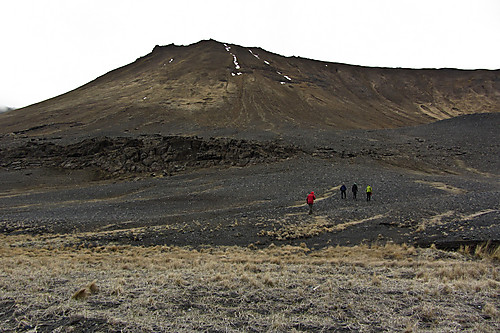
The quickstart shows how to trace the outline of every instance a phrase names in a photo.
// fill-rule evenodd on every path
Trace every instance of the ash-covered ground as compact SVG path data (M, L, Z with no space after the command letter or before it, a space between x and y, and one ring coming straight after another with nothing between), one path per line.
M333 245L351 245L367 242L387 242L408 243L426 246L432 244L447 248L486 242L499 243L500 227L499 138L500 118L497 113L462 117L423 126L392 130L317 132L297 132L295 136L264 141L244 136L235 139L191 138L148 136L130 138L98 138L71 143L55 138L2 137L0 180L0 231L5 234L28 233L77 233L82 244L89 246L116 243L152 245L161 244L200 246L217 245L267 246L272 243L306 244L313 249ZM312 215L308 215L305 199L309 191L315 191L317 198ZM374 191L372 200L367 203L364 190L370 184ZM360 190L357 200L352 199L351 186L356 182ZM347 199L340 198L340 184L348 186Z

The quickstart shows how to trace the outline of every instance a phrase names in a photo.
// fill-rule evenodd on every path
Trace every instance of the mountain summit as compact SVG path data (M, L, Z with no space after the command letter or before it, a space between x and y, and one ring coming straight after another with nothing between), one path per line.
M477 70L431 69L416 70L410 69L372 68L325 62L295 57L284 57L256 47L245 47L209 40L186 46L156 46L151 53L130 64L112 71L81 87L62 95L28 107L0 115L0 134L21 133L30 135L71 134L119 135L124 133L201 134L267 133L271 135L291 134L298 130L359 129L393 128L422 124L466 114L500 111L500 71Z

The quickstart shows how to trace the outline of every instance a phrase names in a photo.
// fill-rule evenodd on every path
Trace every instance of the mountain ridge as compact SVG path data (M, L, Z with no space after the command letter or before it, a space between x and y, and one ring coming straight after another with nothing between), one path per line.
M82 86L62 95L0 116L0 134L19 133L36 136L54 134L79 136L84 135L111 135L149 133L199 135L229 135L247 133L260 133L272 136L292 135L297 132L314 130L379 129L412 126L472 113L500 112L500 70L412 69L365 67L320 61L297 57L284 57L256 47L245 47L208 40L185 46L155 46L150 53L129 64L109 72Z

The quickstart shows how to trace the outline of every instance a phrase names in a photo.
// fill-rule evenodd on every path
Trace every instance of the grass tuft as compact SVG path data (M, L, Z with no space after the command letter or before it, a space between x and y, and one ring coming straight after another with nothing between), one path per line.
M484 314L491 317L492 319L497 321L500 320L500 312L495 304L489 302L485 304L482 310L483 314Z
M87 287L87 288L91 294L96 294L99 290L98 285L97 287L97 282L95 279L94 281L90 283Z
M81 289L74 293L72 297L72 299L74 299L80 301L87 299L90 294L90 291L86 288L81 288Z
M500 261L500 245L495 246L490 242L485 242L487 243L480 244L476 246L472 246L468 245L462 246L459 248L458 252L468 256L474 256L481 259L484 259Z

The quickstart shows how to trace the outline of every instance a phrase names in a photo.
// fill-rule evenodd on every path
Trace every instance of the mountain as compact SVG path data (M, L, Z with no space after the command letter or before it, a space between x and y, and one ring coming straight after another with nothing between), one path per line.
M447 249L486 243L494 250L500 243L499 176L500 154L500 71L474 70L421 70L360 67L277 55L258 48L227 45L211 40L187 46L156 46L152 52L133 63L110 72L77 89L38 104L0 114L0 233L7 235L71 235L76 248L114 244L141 245L209 246L214 245L256 247L284 244L318 249L338 245L401 243L423 246L435 245ZM359 198L342 199L339 192L342 183L350 187L355 183L360 187ZM304 199L311 190L317 194L313 216L309 215ZM373 196L369 202L362 195L368 185L373 188Z
M2 105L0 105L0 113L1 113L14 110L15 108L10 107Z
M318 61L295 57L284 57L256 47L244 47L208 40L187 46L156 46L151 53L130 64L110 72L81 87L60 96L11 112L0 114L0 134L53 135L79 136L86 135L115 135L148 133L206 135L245 135L292 136L299 132L352 129L375 129L403 127L429 123L466 114L500 112L500 71L481 70L373 68Z

